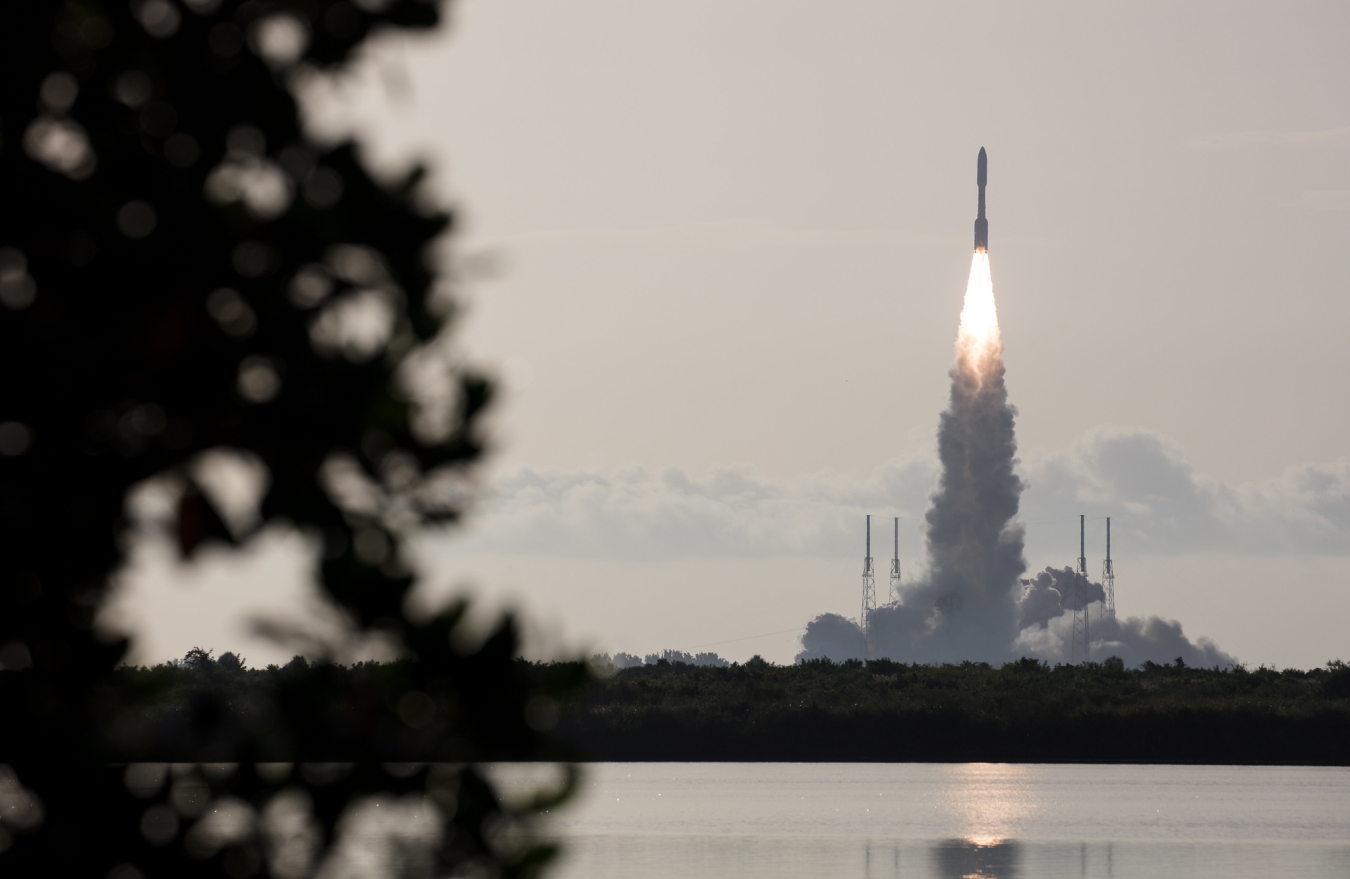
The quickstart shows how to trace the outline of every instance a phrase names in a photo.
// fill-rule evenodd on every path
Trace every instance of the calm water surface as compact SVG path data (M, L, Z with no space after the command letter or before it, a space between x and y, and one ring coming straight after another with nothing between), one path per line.
M580 797L551 818L550 830L566 842L566 855L554 874L565 879L719 879L723 877L930 877L984 879L1019 877L1350 877L1350 769L1335 768L1020 765L1014 764L656 764L589 764ZM540 777L541 767L498 767L508 789L523 789Z

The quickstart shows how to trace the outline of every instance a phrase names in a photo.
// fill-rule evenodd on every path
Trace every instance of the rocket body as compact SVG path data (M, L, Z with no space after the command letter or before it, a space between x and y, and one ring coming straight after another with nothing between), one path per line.
M988 252L988 222L985 215L985 188L987 181L987 158L985 149L981 147L977 162L978 209L977 218L975 222L974 249L978 252Z

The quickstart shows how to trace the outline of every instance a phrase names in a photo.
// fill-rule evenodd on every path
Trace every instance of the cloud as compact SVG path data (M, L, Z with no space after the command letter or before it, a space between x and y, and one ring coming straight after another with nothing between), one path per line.
M1350 148L1350 125L1327 129L1299 131L1247 131L1195 137L1187 140L1186 145L1194 149L1209 150L1232 150L1265 147L1288 147L1325 150L1338 150Z
M1092 517L1113 516L1113 537L1122 537L1134 553L1153 555L1212 550L1252 554L1312 553L1338 555L1350 554L1350 461L1293 466L1274 479L1228 486L1193 472L1175 442L1153 432L1102 427L1088 433L1063 452L1029 455L1024 467L1029 487L1023 498L1022 516L1026 521L1082 513Z
M673 467L658 471L634 468L613 472L524 469L495 480L479 501L468 533L456 541L461 552L497 552L644 560L701 557L832 556L862 553L862 517L872 513L878 542L887 530L880 520L899 515L903 536L912 547L918 547L918 528L934 478L932 463L915 461L887 464L863 480L827 473L791 480L760 479L744 468L719 469L697 478Z
M887 559L891 553L890 517L899 515L902 559L922 555L922 521L936 484L937 468L933 458L890 461L859 479L829 472L789 479L758 478L749 468L720 469L697 477L679 469L571 470L523 469L497 478L484 490L466 528L446 546L456 554L493 553L659 561L676 558L861 557L863 516L873 515L873 557ZM1227 486L1193 471L1175 441L1145 429L1095 428L1061 451L1027 453L1018 470L1028 486L1022 497L1020 520L1029 524L1032 538L1048 519L1072 528L1077 514L1113 518L1113 538L1119 551L1137 555L1161 555L1208 551L1269 555L1296 553L1350 555L1350 461L1296 466L1269 480Z

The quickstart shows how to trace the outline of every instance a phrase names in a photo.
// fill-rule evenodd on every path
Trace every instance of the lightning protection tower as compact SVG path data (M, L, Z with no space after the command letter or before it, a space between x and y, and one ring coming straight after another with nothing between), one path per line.
M862 602L860 623L863 635L865 653L870 654L870 614L876 608L875 579L873 561L870 549L870 514L866 518L866 554L864 560Z
M900 561L898 555L898 516L894 520L894 554L890 571L889 588L889 601L898 602L900 598L901 578Z
M1106 555L1103 565L1103 584L1105 592L1105 599L1101 611L1101 616L1106 618L1115 619L1116 615L1114 588L1114 571L1111 556L1111 532L1110 528L1111 518L1106 517Z
M1074 617L1070 661L1074 664L1088 660L1089 656L1089 643L1088 584L1085 551L1085 516L1080 515L1080 552L1074 586Z

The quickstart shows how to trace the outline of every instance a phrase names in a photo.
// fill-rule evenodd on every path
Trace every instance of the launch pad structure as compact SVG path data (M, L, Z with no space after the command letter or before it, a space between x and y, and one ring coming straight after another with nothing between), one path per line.
M1086 515L1080 515L1080 549L1072 589L1073 626L1069 660L1072 665L1090 660L1090 626L1091 582L1088 575L1086 553ZM871 658L874 648L871 623L877 604L874 561L871 552L871 515L865 517L865 552L862 576L862 597L859 622L863 643L864 658ZM1114 569L1111 554L1111 518L1106 516L1106 553L1102 570L1102 583L1104 595L1099 608L1099 619L1116 619ZM894 550L889 573L889 602L898 603L901 597L901 568L899 556L899 517L893 519ZM934 604L942 612L949 613L961 606L960 597L948 594Z
M889 602L898 603L900 599L901 585L901 571L898 550L898 516L894 520L894 553L891 565L889 584Z
M1080 515L1080 551L1074 585L1073 614L1074 612L1070 663L1075 664L1089 660L1090 635L1089 631L1088 586L1087 564L1085 554L1085 515Z
M875 575L870 547L870 515L866 515L866 552L864 560L862 605L861 606L860 627L863 635L865 658L870 658L871 641L870 636L870 617L876 606L875 581Z
M1111 518L1106 517L1106 556L1103 564L1102 581L1105 593L1105 598L1101 610L1102 618L1116 619L1115 596L1115 578L1113 564L1111 557Z

